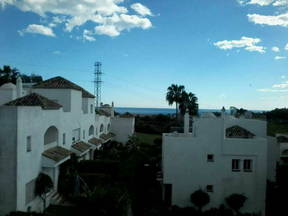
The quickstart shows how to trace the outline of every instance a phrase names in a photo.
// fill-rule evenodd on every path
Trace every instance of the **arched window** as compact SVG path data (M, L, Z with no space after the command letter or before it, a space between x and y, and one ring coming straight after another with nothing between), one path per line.
M111 131L110 130L110 124L108 124L107 127L107 132Z
M102 125L101 123L100 129L100 133L102 133L104 129L103 123Z
M92 124L89 128L89 136L94 135L94 126Z
M49 127L46 131L44 135L44 145L53 144L58 143L58 129L54 126L50 126L52 127Z

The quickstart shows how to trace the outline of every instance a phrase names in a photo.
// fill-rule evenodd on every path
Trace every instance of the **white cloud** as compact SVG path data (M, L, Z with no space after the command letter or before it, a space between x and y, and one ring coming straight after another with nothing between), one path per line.
M278 93L284 92L288 92L288 81L285 81L285 82L278 84L274 84L273 83L272 88L257 89L257 91L262 92L280 92Z
M262 92L281 92L279 93L284 92L288 92L288 89L273 89L265 88L267 89L263 88L265 89L257 89L257 91Z
M148 29L153 26L149 18L145 18L142 16L153 15L149 8L139 3L132 4L131 7L138 14L131 14L126 7L121 5L125 0L50 0L0 0L1 6L12 5L25 12L31 12L37 14L47 21L50 28L54 28L61 25L68 32L74 31L75 27L81 26L88 22L93 23L92 29L87 29L90 31L89 36L82 31L83 37L87 40L93 41L93 37L92 34L103 34L111 36L118 36L122 31L134 28ZM114 33L110 33L113 28L115 29Z
M286 57L284 56L275 56L274 58L275 60L279 60L286 59Z
M22 35L26 33L39 34L47 36L55 37L55 35L52 29L48 27L41 25L35 24L31 24L27 26L27 28L20 31L19 30L20 35Z
M288 50L288 43L287 43L284 48L286 50Z
M107 35L113 37L120 35L120 33L124 30L129 30L133 28L138 28L147 29L153 26L149 19L141 17L134 15L121 14L119 15L114 15L108 19L107 19L103 25L96 26L95 29L95 33L98 34L103 35L101 34Z
M273 0L251 0L246 4L257 4L261 6L265 6L270 4L275 1Z
M116 29L116 26L114 25L102 25L100 26L96 26L95 29L96 33L100 35L107 35L113 37L117 36L121 33Z
M282 74L281 79L285 79L286 77L287 76L283 75Z
M275 46L270 49L274 52L279 52L281 50L277 47Z
M91 42L96 40L92 35L94 34L90 31L86 29L83 31L83 40L86 41L90 41Z
M253 4L263 6L273 5L274 6L288 6L288 0L238 0L238 2L242 5L249 4Z
M285 88L288 88L288 83L282 83L280 84L275 84L271 87L276 88L283 88L281 89Z
M275 6L287 6L288 4L288 0L277 0L272 4Z
M287 27L288 25L288 13L283 13L285 14L282 14L274 16L270 16L255 14L249 14L247 15L250 22L252 22L256 24L268 25L273 26L280 26Z
M214 45L221 49L225 50L229 50L235 48L243 48L248 51L253 52L265 53L265 47L261 46L257 46L255 45L262 41L258 38L251 38L243 36L240 40L229 40L231 41L226 40L215 42Z
M131 8L139 14L143 16L148 16L146 15L152 16L152 14L150 10L150 9L143 5L139 3L135 3L131 5Z

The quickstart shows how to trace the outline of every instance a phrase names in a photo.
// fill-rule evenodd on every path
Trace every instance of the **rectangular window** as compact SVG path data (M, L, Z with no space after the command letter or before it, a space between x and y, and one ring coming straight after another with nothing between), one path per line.
M32 148L31 141L31 136L27 136L26 143L26 152L31 152Z
M66 135L67 134L63 133L63 138L62 136L63 142L62 142L64 146L66 143Z
M244 162L244 166L243 167L245 172L252 172L252 160L248 159L245 159Z
M232 171L236 172L240 171L240 160L238 159L232 159Z
M85 130L83 130L83 139L85 139Z
M76 128L78 129L74 129L72 132L72 141L75 142L79 141L80 139L80 128Z
M93 111L93 105L91 103L90 108L90 112L92 115Z
M207 162L214 162L214 155L212 154L208 154L207 157Z
M206 187L206 191L209 192L213 192L213 185L207 185Z

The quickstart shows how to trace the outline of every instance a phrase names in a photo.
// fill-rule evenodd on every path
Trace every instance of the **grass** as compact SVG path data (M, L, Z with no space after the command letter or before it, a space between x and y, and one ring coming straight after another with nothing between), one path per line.
M141 142L145 143L150 144L152 145L154 140L157 138L162 138L162 136L158 134L154 134L138 133L137 131L136 135L140 140Z

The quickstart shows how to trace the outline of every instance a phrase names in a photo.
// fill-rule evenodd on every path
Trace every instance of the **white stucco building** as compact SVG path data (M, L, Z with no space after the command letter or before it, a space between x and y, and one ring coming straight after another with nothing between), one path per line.
M11 211L38 211L42 209L42 204L39 198L35 197L34 193L35 181L39 173L43 172L49 175L53 181L54 185L54 190L50 193L53 198L57 190L59 171L61 164L70 158L71 153L74 153L82 159L92 159L94 150L110 140L115 139L115 135L119 132L126 134L122 141L127 140L131 129L118 131L114 129L111 133L111 124L114 117L95 114L94 100L94 96L79 86L61 77L55 77L42 82L32 87L23 89L21 79L18 78L16 87L13 83L4 84L0 88L0 123L1 127L0 132L0 216L5 215Z
M241 210L244 212L260 212L263 216L265 213L266 182L269 174L271 178L275 177L276 162L274 157L270 157L275 166L267 168L267 163L269 152L267 151L269 143L276 145L275 138L266 136L266 122L258 120L233 117L222 112L222 117L217 117L211 113L207 113L198 118L194 118L192 128L189 127L189 117L187 113L184 118L184 133L171 133L163 134L163 169L164 199L168 204L181 206L183 207L191 205L190 198L191 193L201 188L210 194L210 202L205 208L218 207L225 202L225 198L234 193L243 194L248 198L244 206Z

